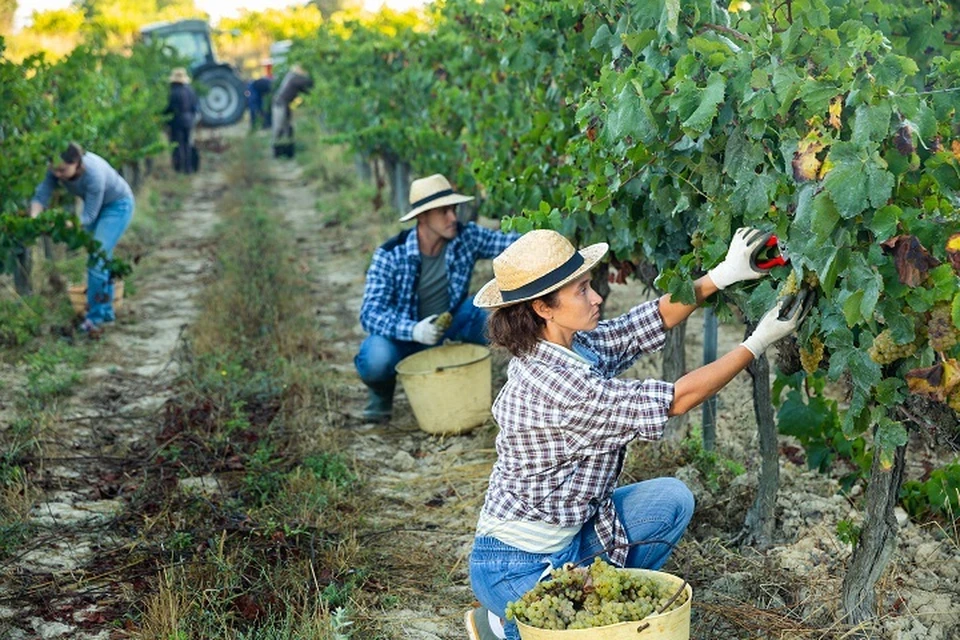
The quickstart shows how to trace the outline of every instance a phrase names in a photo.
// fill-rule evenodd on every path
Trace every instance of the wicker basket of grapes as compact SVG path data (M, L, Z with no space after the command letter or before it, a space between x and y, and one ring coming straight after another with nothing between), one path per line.
M640 569L618 569L597 557L589 567L578 567L571 564L552 571L550 579L539 583L517 601L509 603L506 610L507 619L516 620L522 640L689 640L692 588L686 581L669 573Z

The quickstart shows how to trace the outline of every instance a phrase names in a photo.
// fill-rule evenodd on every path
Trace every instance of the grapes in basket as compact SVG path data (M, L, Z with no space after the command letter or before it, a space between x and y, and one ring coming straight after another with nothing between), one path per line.
M578 567L568 564L551 572L550 579L539 583L518 600L507 604L506 617L536 628L555 630L584 629L631 621L639 621L666 606L666 611L671 611L683 605L687 598L686 589L671 604L667 604L677 591L677 586L661 580L618 569L599 558L588 567Z

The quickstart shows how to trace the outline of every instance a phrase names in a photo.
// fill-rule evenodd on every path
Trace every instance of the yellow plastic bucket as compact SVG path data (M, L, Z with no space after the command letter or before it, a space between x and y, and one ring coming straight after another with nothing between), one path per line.
M641 621L624 622L600 627L572 630L549 630L537 628L518 622L518 628L522 640L689 640L692 588L687 583L684 588L687 598L685 603L677 609L661 614L651 615ZM625 571L668 583L672 586L674 592L679 590L684 581L680 578L669 573L640 569L621 569Z
M68 289L68 295L72 306L76 314L83 315L87 312L87 289L86 285L71 285ZM116 280L114 283L114 296L113 305L114 309L119 309L122 305L124 290L123 280Z
M483 424L490 415L491 395L491 351L484 346L464 343L444 345L424 350L401 360L395 368L421 430L433 434L457 434Z

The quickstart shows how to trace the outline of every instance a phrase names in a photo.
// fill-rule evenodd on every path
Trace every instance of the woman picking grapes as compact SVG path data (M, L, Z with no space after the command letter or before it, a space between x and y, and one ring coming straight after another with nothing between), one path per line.
M96 154L84 151L77 143L70 143L56 160L51 160L44 179L37 187L30 205L30 216L35 217L48 206L54 190L59 183L70 193L83 199L84 205L80 220L83 228L94 236L107 260L112 256L112 251L131 221L134 211L134 198L130 186L108 162ZM115 320L113 305L113 284L104 259L89 264L87 275L87 289L88 311L79 329L89 335L99 335L104 324Z
M686 319L699 305L674 302L669 295L641 304L616 319L600 321L601 298L590 286L590 270L608 251L604 242L577 251L562 235L545 229L526 233L493 261L495 278L476 294L475 305L494 310L487 324L491 342L507 349L513 356L508 368L508 379L494 403L492 412L501 429L496 442L498 458L493 468L470 559L471 586L482 607L466 614L467 629L473 639L520 638L515 623L502 621L507 603L517 600L555 567L605 551L607 560L622 567L660 569L685 530L694 510L694 499L688 488L676 478L660 478L616 488L627 446L633 439L659 440L668 417L684 414L715 394L774 342L796 330L808 305L804 294L784 298L762 319L750 337L722 358L682 376L677 382L617 379L640 356L662 348L666 331ZM764 276L750 259L770 236L749 228L738 229L722 263L694 282L697 303L731 284ZM667 542L630 547L628 543L646 540Z

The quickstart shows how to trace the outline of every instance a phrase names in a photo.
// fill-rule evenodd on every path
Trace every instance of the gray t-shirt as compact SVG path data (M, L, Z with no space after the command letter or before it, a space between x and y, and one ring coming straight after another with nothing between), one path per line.
M420 319L436 314L440 314L449 311L450 302L448 288L448 280L446 271L445 258L446 245L443 250L436 256L427 256L421 253L421 263L418 289L419 305L418 311Z
M83 198L84 204L80 222L85 226L89 226L97 219L103 206L124 198L132 198L133 194L128 184L110 164L100 156L88 151L84 153L81 164L83 168L83 175L71 180L59 181L48 168L44 179L37 187L32 199L46 208L49 204L53 191L58 184L63 185L70 194Z

